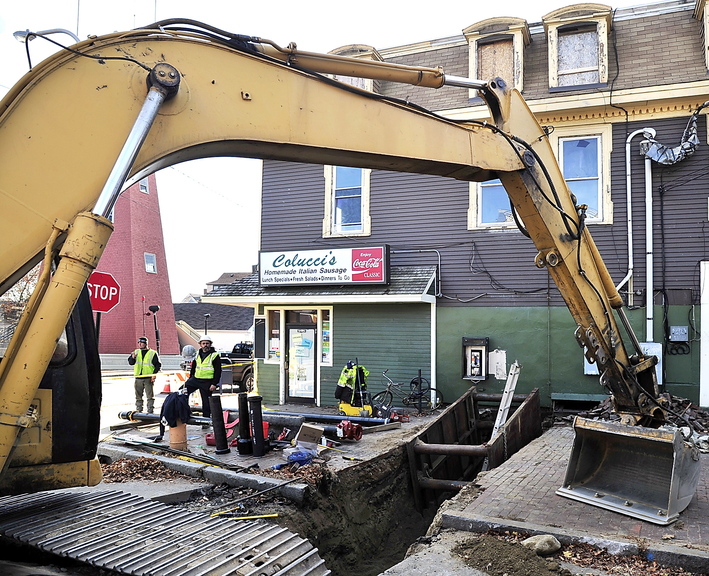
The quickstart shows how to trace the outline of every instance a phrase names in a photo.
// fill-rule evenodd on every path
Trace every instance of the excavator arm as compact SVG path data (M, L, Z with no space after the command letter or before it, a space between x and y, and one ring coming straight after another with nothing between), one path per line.
M34 425L27 419L37 387L73 305L105 246L112 225L105 219L121 185L178 162L213 156L236 156L361 167L445 176L471 182L500 178L525 229L538 250L535 265L548 268L577 324L577 338L590 360L598 362L603 384L612 392L615 405L629 423L658 425L664 421L654 370L656 359L643 357L638 345L632 353L625 348L613 310L620 311L623 304L584 223L584 207L577 206L565 183L547 136L518 92L499 79L488 83L447 76L441 69L410 67L285 49L268 40L231 34L199 23L170 20L142 29L86 40L47 59L22 78L0 103L0 187L4 208L0 215L4 240L0 249L0 292L43 256L48 264L59 257L59 268L41 284L0 367L0 464L7 470L20 431ZM328 72L437 88L452 85L479 89L490 110L492 123L454 122L410 104L386 98L330 80ZM156 89L161 95L148 122L141 120L147 99ZM146 123L133 153L124 153L139 123Z

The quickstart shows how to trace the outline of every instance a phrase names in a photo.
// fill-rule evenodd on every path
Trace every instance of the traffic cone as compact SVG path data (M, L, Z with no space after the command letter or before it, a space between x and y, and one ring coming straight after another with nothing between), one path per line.
M171 392L171 376L167 374L167 379L163 389L162 394L170 394Z

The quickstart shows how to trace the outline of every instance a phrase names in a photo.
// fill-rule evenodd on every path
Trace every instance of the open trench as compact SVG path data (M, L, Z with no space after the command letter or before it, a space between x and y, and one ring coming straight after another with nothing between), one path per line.
M416 509L413 497L405 448L399 446L376 458L342 470L332 475L300 506L290 504L278 506L278 523L306 538L315 546L334 576L375 576L401 561L410 545L426 533L436 513L436 506L431 506L420 513Z

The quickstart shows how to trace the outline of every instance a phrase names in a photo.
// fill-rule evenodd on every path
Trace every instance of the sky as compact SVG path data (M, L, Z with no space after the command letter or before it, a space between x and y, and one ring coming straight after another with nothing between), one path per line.
M5 0L0 16L0 98L28 69L25 46L13 38L13 32L20 30L40 31L63 28L83 39L90 35L100 35L134 28L168 18L194 19L233 32L270 39L283 47L294 41L302 51L325 52L350 44L365 44L380 49L460 35L463 28L487 18L503 16L523 17L530 23L540 22L544 14L575 2L567 0L503 0L499 3L476 0L438 0L422 9L414 2L408 3L383 0L359 0L352 2L317 0L248 2L244 0L123 0L117 3L100 0ZM250 271L258 259L261 161L232 157L187 162L160 171L157 176L172 297L177 303L190 293L203 293L207 282L215 280L224 272ZM29 43L33 65L56 51L57 47L39 38ZM616 0L608 5L619 8L644 4L638 0ZM196 192L199 196L199 205L219 206L219 211L194 209ZM57 42L71 44L71 36L61 33L50 36ZM210 215L199 221L199 212Z

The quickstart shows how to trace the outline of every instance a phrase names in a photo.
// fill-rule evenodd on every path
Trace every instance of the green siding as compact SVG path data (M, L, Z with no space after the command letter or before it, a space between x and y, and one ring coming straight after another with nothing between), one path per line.
M337 401L334 396L336 384L343 367L348 360L357 360L369 370L368 389L373 394L383 389L381 373L388 368L393 380L408 381L417 375L420 368L424 377L431 379L431 307L427 304L389 304L361 305L335 305L333 312L333 344L334 356L332 367L323 367L320 381L322 386L321 397L323 405L335 405Z
M267 404L279 404L279 375L280 365L276 364L265 364L262 360L258 360L257 375L256 373L257 383L257 388L259 395L263 398L263 402Z
M525 394L539 387L543 405L551 406L551 394L601 394L605 392L596 376L583 375L583 352L574 338L575 324L568 310L562 307L534 308L439 308L437 312L438 323L437 340L437 363L438 385L448 402L458 397L470 387L470 382L462 379L462 337L489 337L491 351L497 349L507 351L507 369L516 360L522 366L516 391ZM664 355L665 383L668 392L697 402L699 393L699 347L696 342L691 344L690 355ZM673 306L668 309L668 321L670 325L686 325L691 308L687 306ZM629 311L629 319L640 341L644 341L644 309ZM478 384L477 389L482 392L498 393L503 391L506 380L497 380L492 374L487 380ZM656 307L655 323L656 341L662 341L662 308ZM631 346L629 338L622 334L627 346ZM693 314L698 318L699 312L696 306Z
M517 308L441 307L437 308L437 384L447 402L451 402L467 391L472 383L462 378L462 337L489 337L491 350L506 350L507 368L516 360L522 366L516 392L524 394L539 387L543 406L550 406L552 394L581 395L605 394L597 377L583 374L583 354L574 337L575 324L566 307ZM334 366L320 368L321 402L324 406L335 406L334 390L342 368L349 360L357 360L370 370L369 389L373 394L383 389L381 372L386 369L394 380L407 382L416 376L419 367L424 377L431 379L430 350L430 306L426 304L337 304L333 310L333 338ZM698 341L689 342L689 354L664 354L664 378L666 389L671 394L698 402L699 392L700 347ZM266 404L278 403L279 366L258 361L258 389ZM690 325L690 339L698 337L700 311L698 306L670 306L667 310L667 325ZM628 317L639 340L645 341L645 310L628 310ZM480 392L498 393L504 389L505 381L491 376L476 386ZM663 342L663 308L655 306L655 341ZM623 334L626 344L630 345L629 339Z

